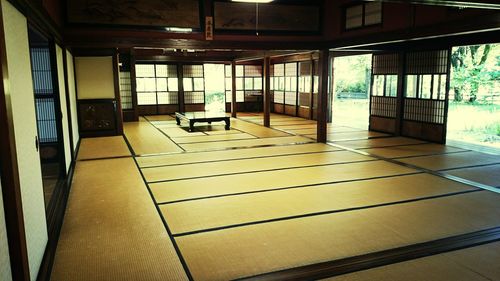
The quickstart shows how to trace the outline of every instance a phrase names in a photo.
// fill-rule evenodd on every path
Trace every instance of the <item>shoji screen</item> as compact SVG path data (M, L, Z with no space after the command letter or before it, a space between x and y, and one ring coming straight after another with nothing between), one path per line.
M16 150L21 190L29 265L31 280L36 280L39 269L48 239L45 212L40 161L39 154L35 145L35 139L37 132L35 109L35 105L28 38L28 32L27 19L14 7L6 0L1 1L5 39L10 92L16 145Z
M65 157L66 171L68 171L70 167L71 163L71 158L72 148L70 147L70 143L69 124L67 106L65 83L64 75L64 71L63 50L56 44L56 53L57 67L58 83L61 113L62 113L62 121L61 119L62 126L64 147Z
M397 54L374 54L372 62L372 79L370 103L370 130L382 131L392 133L396 132L397 90L399 55Z
M448 91L447 84L449 74L448 73L449 50L437 50L435 51L426 51L410 52L406 55L405 84L404 107L402 131L403 135L420 138L431 141L440 142L445 142L446 122L446 108Z

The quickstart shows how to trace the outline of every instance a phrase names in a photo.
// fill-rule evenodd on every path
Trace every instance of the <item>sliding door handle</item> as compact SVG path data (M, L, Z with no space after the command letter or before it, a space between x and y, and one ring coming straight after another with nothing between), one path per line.
M35 136L35 144L36 150L38 153L39 149L39 141L38 136Z

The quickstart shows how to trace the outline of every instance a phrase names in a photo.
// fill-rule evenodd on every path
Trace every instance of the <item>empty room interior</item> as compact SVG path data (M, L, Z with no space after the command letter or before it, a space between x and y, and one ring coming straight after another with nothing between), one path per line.
M495 0L411 0L123 0L0 0L0 190L0 281L215 280L443 281L500 281L500 3Z

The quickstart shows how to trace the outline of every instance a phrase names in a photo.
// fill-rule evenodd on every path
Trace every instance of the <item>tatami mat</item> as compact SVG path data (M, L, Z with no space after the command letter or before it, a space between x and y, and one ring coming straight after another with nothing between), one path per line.
M380 148L364 149L364 151L372 154L387 158L391 158L404 157L425 155L436 154L441 154L453 152L466 151L462 149L454 147L436 144L422 144L420 145L396 146L392 147Z
M472 187L427 174L411 175L363 181L323 185L269 192L183 202L159 206L169 225L173 234L238 224L306 214L359 207L440 195L474 189Z
M280 131L265 127L245 121L232 118L231 121L231 127L255 136L260 138L279 137L285 136L289 136L289 134Z
M391 146L395 146L415 144L419 144L426 143L425 141L402 137L388 137L386 138L377 138L364 140L342 141L337 142L336 144L350 148L358 149L365 148L371 148Z
M147 167L165 165L173 165L204 162L214 161L231 160L246 158L250 158L270 156L287 155L305 153L313 153L339 150L339 148L319 143L309 143L311 144L291 145L286 145L271 147L253 148L230 150L207 152L201 152L187 153L141 157L136 158L136 159L140 167Z
M205 136L205 134L201 132L189 132L187 127L171 127L161 126L157 126L163 133L167 134L170 138L181 137L201 136Z
M281 130L285 130L285 131L289 129L293 130L296 129L313 129L317 128L317 125L315 124L293 124L291 125L273 125L273 127Z
M175 120L175 117L173 117L169 115L149 115L144 117L150 121L166 121Z
M485 191L475 193L348 212L339 213L233 228L178 237L176 240L195 280L228 280L246 276L332 260L413 244L490 228L500 224L500 195Z
M379 137L390 136L389 134L371 131L354 131L350 132L343 132L329 133L327 136L327 140L330 141L340 141L351 140L366 139L375 137ZM313 134L309 135L304 135L312 138L316 138L316 134Z
M446 171L446 173L451 175L460 177L469 180L499 188L500 188L500 165L492 165L490 166L484 166L480 167L468 168L453 170Z
M500 163L500 157L498 156L482 153L470 151L466 152L428 156L414 157L398 159L398 161L409 164L428 169L433 170L439 170L455 168L472 166L490 164L496 163Z
M500 259L500 242L496 242L437 255L384 266L367 270L325 279L322 281L372 281L376 280L397 281L404 279L406 281L443 281L447 280L460 281L486 281L499 280L500 274L500 267L498 262Z
M179 144L195 143L206 142L222 141L235 140L252 139L256 139L256 137L245 133L239 133L237 134L228 134L212 135L194 136L184 137L180 137L172 138L173 141Z
M153 154L175 152L180 152L183 150L173 142L152 125L148 122L128 122L124 124L124 132L126 136L136 155L149 154Z
M244 140L240 140L217 142L198 143L192 144L181 144L180 146L187 151L201 151L216 150L237 148L248 147L253 147L267 145L280 145L298 143L309 143L314 141L308 138L297 136L290 136L288 137L283 137L265 138Z
M77 162L75 173L55 257L51 281L104 280L131 281L142 280L146 281L157 280L188 280L176 252L134 162L131 158L100 160Z
M328 183L335 182L404 174L416 172L415 170L383 161L371 161L367 162L363 162L314 167L310 167L245 174L231 175L207 178L191 179L176 181L150 184L150 187L158 203L180 200L220 195L254 191L276 189L293 186Z
M368 157L360 154L347 151L335 151L331 152L318 153L313 155L305 154L253 159L247 159L235 160L228 162L215 162L207 163L189 164L178 166L172 166L149 168L142 169L145 179L150 182L212 176L239 173L244 173L267 170L301 167L317 165L322 165L361 161L375 160L374 158Z
M114 136L110 137L84 138L81 139L77 158L79 160L93 159L106 158L126 156L130 156L131 153L127 145L122 136Z

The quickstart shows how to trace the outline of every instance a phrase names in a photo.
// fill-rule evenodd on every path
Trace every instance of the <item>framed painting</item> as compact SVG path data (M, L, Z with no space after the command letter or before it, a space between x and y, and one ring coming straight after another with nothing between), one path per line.
M91 24L95 25L128 26L153 27L162 28L170 27L200 29L200 5L198 0L72 0L67 2L67 20L69 24Z

